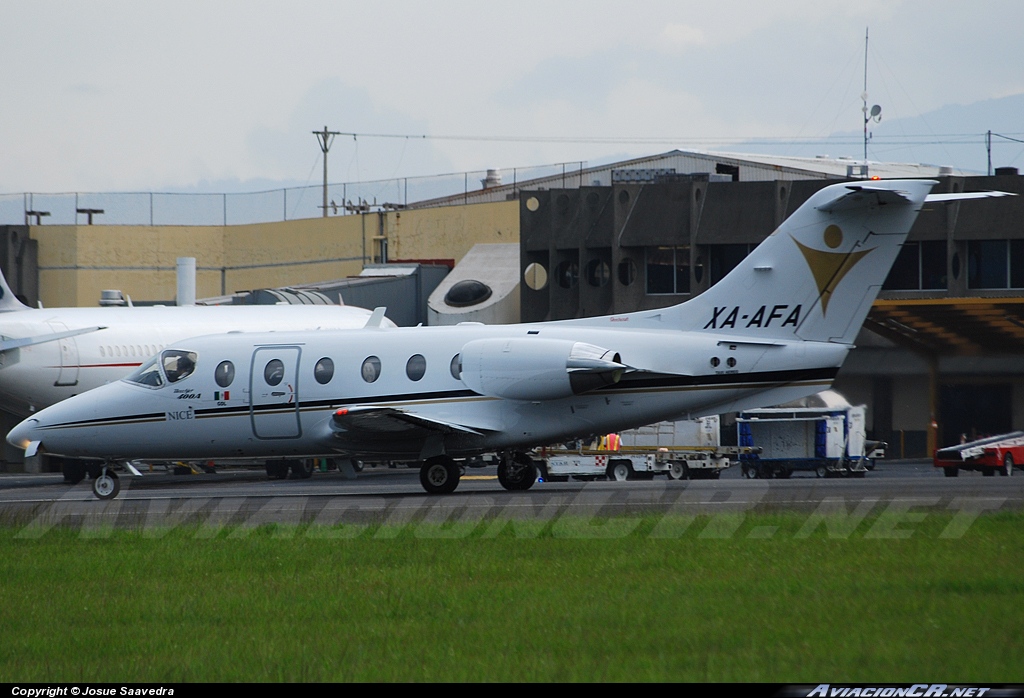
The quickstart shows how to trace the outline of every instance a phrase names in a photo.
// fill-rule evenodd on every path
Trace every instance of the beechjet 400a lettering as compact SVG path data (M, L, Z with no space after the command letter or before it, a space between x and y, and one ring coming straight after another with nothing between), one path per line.
M14 445L75 458L97 459L105 465L93 488L99 497L115 497L119 484L112 464L127 460L263 458L271 461L320 456L419 461L421 485L430 493L452 493L460 479L459 459L485 452L499 452L498 480L508 490L525 490L535 482L536 469L526 452L532 447L635 427L684 415L698 416L776 404L827 389L838 371L924 202L997 195L993 193L931 195L934 180L895 180L830 185L816 193L722 280L698 297L673 307L604 317L514 325L383 328L373 324L354 330L206 336L176 343L127 378L52 406L19 424L7 438Z

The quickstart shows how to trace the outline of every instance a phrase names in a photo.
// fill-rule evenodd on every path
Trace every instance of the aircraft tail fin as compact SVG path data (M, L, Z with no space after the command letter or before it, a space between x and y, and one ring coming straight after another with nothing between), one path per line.
M28 306L19 301L9 286L1 270L0 273L0 313L28 309Z
M727 275L707 291L687 302L662 311L662 320L686 330L777 340L783 339L827 341L851 345L894 262L935 181L931 180L882 180L859 183L851 182L826 187L812 196Z

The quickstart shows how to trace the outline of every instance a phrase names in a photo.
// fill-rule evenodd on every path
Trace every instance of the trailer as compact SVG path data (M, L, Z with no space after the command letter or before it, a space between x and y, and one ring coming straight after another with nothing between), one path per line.
M740 455L742 474L749 478L788 478L796 471L814 472L818 477L845 476L862 477L874 467L875 459L883 457L885 444L867 440L865 428L865 406L846 406L764 408L748 410L740 413L737 419L738 438L741 446L760 447L761 453Z
M1004 476L1012 476L1018 464L1024 463L1024 430L985 438L941 449L936 452L933 459L934 466L942 469L946 477L957 477L960 470L979 471L985 476L993 476L996 472Z
M697 479L717 479L723 471L732 465L741 451L739 447L723 447L720 443L720 421L717 415L692 420L666 421L617 434L618 440L610 449L606 440L602 440L605 447L577 443L572 447L538 449L533 454L541 478L548 481L587 480L601 479L616 480L651 479L656 475L663 474L674 480Z

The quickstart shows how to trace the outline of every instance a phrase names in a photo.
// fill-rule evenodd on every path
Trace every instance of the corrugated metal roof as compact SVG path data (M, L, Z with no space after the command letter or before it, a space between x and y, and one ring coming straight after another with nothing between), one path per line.
M610 186L612 170L635 169L675 169L677 174L715 173L718 165L738 168L740 181L765 181L811 179L835 179L858 178L864 176L859 169L865 164L863 160L848 158L778 156L757 154L673 150L669 152L592 167L571 170L555 175L434 199L410 203L409 208L486 203L516 199L519 191L558 188L576 188L589 185ZM936 177L942 175L964 175L969 174L958 169L922 164L867 161L867 175L888 178Z

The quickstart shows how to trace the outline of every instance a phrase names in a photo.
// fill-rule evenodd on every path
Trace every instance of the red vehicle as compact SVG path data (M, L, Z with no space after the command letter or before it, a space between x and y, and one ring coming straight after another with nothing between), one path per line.
M1024 464L1024 430L986 438L941 449L936 452L933 461L935 467L942 467L946 477L956 477L960 470L972 470L979 471L986 476L993 476L996 472L1010 477L1018 464Z

